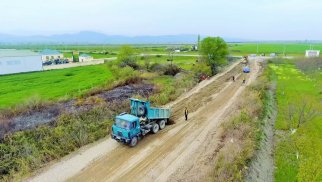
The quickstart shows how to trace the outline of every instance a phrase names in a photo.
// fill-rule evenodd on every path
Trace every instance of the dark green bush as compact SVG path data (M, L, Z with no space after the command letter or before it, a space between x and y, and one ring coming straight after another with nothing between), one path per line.
M181 71L179 67L177 65L171 64L173 65L168 65L166 66L164 71L164 75L169 75L174 76Z

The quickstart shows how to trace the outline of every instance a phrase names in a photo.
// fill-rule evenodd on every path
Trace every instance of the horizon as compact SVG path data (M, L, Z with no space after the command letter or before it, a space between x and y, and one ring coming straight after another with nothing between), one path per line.
M16 34L4 33L0 32L0 35L12 36L17 37L45 37L49 38L55 36L71 35L69 36L85 33L101 34L105 36L116 36L128 38L149 37L153 38L154 37L176 36L196 36L200 35L202 39L203 38L212 36L210 35L190 34L170 34L150 35L131 35L111 34L107 34L102 32L87 30L82 30L84 31L55 34L50 34L46 35L42 34L34 34L28 35ZM234 39L237 41L229 41L227 42L234 43L282 43L280 42L286 43L290 42L291 43L297 42L302 43L314 44L315 43L321 43L322 39L297 39L289 40L277 39L273 39L269 40L269 39L265 40L255 39L246 39L238 37L223 37L219 35L218 36L223 38L226 39ZM159 44L159 43L151 43L154 44ZM108 43L102 43L108 45ZM175 43L169 43L172 44L177 44ZM139 44L143 44L141 43L136 43ZM1 44L1 40L0 38L0 42ZM110 44L114 44L116 43L112 43ZM161 43L160 44L164 44L165 43Z
M322 2L317 0L312 0L308 1L302 0L272 0L250 1L242 0L233 3L228 6L226 2L221 0L204 0L202 3L191 0L181 0L174 2L167 0L161 2L157 1L142 0L134 1L125 0L121 2L116 0L102 1L104 0L93 0L90 2L85 2L78 0L73 0L66 2L62 0L49 1L45 4L39 0L31 0L26 2L22 2L17 0L13 0L9 2L2 2L3 9L0 13L0 17L11 17L6 19L2 18L0 22L3 26L0 32L2 34L25 36L33 36L37 35L46 36L65 34L73 34L78 32L87 31L99 32L108 35L117 35L134 37L141 36L186 35L204 35L236 38L240 39L269 41L270 40L287 40L291 41L302 40L322 40L321 24L317 23L315 19L322 16Z

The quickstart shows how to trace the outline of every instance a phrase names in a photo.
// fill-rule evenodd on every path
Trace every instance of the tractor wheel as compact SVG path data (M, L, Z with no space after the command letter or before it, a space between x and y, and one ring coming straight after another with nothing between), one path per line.
M166 124L165 120L161 120L160 122L159 120L159 126L160 130L164 129Z
M133 137L131 140L129 145L131 146L129 147L133 147L136 146L138 142L138 138L137 137Z
M156 123L154 123L152 127L152 131L155 135L159 130L159 125Z

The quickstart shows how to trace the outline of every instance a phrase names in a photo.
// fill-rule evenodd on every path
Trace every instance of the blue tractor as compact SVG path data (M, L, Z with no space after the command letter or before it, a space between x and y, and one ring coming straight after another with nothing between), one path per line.
M130 113L122 113L115 117L115 121L112 127L112 132L111 137L119 142L126 144L132 147L136 146L139 140L144 136L150 132L154 134L160 130L164 129L170 117L170 108L154 108L150 106L150 102L131 98L130 101L130 105L131 109Z

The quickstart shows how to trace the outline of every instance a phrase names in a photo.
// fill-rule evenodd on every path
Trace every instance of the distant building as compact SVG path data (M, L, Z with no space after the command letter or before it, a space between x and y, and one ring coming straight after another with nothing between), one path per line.
M320 50L306 50L305 58L306 57L319 57L320 55Z
M174 50L175 53L180 53L182 51L179 49Z
M79 56L79 62L88 62L93 61L93 57L87 54L82 54L80 55Z
M277 56L276 53L272 53L271 52L270 57L276 57Z
M47 49L43 50L40 54L41 54L41 58L43 62L45 62L51 60L62 59L64 57L63 54L58 51Z
M41 55L38 54L34 52L26 50L5 49L0 49L0 75L11 74L26 72L41 71L43 70L42 64Z

